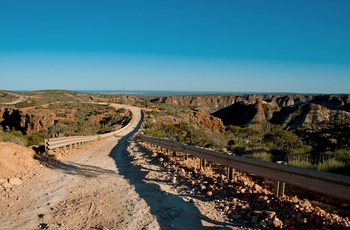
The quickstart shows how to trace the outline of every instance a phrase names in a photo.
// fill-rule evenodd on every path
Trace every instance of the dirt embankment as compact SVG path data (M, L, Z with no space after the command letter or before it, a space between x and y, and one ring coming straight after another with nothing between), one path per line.
M30 178L34 176L41 171L43 166L38 162L34 159L35 153L33 150L8 142L0 142L0 185L5 189L10 190L11 188L22 184L22 178Z

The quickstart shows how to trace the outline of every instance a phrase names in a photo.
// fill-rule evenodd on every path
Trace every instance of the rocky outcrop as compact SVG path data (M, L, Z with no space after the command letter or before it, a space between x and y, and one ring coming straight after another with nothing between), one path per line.
M294 130L300 127L304 126L308 127L312 124L317 124L319 123L332 121L342 119L350 119L350 113L342 110L336 110L327 108L321 105L315 104L307 104L307 105L287 107L283 107L280 111L274 113L274 115L269 122L280 125L284 128L288 130Z
M191 96L174 96L157 98L150 101L152 102L165 103L173 105L178 105L199 107L216 117L221 119L224 125L233 125L245 127L252 125L268 123L277 124L288 130L294 130L300 127L307 127L313 124L341 119L350 119L350 99L349 95L301 95L293 94L289 95L255 94L249 95L233 95Z
M171 115L166 115L158 116L156 120L152 115L148 118L151 122L155 123L160 122L158 123L169 124L179 124L182 122L194 124L195 123L199 123L205 127L213 131L220 132L224 131L225 127L223 123L220 119L209 114L204 110L198 109L194 109L187 111L189 112L176 117Z
M242 102L246 104L254 104L260 101L263 101L272 105L276 105L280 108L290 106L298 106L308 104L318 104L330 109L337 109L346 111L350 112L350 99L349 95L306 95L292 94L286 95L264 94L239 94L235 95L210 95L202 96L204 95L194 96L172 96L155 98L150 100L150 102L166 103L167 104L174 105L193 106L206 108L205 109L210 112L214 112L221 109L231 105L235 103Z
M196 118L203 126L208 128L209 129L214 131L221 132L225 130L225 128L221 120L221 119L218 118L208 114L204 111L198 110L193 110L192 112L192 116Z
M55 113L49 110L37 110L33 111L26 109L2 108L0 108L0 123L3 129L6 130L8 129L21 131L24 134L30 134L41 131L47 129L54 124L56 117Z
M170 96L166 97L163 97L152 99L151 102L156 103L164 103L172 105L190 106L197 107L201 107L207 110L209 113L225 107L230 105L236 102L236 98L235 97L227 96Z

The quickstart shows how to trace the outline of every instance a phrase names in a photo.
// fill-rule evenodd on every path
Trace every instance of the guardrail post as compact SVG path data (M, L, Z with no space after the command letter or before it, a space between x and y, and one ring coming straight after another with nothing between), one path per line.
M204 159L200 158L200 169L203 170L206 168L206 159Z
M48 153L49 149L49 140L47 139L44 140L45 144L45 153Z
M188 154L187 153L183 153L184 162L185 161L189 160L188 159Z
M277 198L281 196L284 196L285 188L285 182L279 181L275 181L274 184L274 197Z
M277 179L274 183L274 197L277 198L280 196L284 196L285 190L285 182L281 181L277 181ZM286 165L287 163L282 161L278 161L275 163L282 164Z
M274 184L274 197L277 198L279 197L280 183L280 181L275 181Z
M227 180L232 180L234 177L234 168L230 167L227 167L227 173L226 177L227 175Z

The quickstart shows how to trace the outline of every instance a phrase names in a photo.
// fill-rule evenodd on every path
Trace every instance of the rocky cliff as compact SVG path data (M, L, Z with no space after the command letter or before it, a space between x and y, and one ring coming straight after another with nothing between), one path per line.
M0 108L0 124L4 130L10 129L8 130L16 130L20 131L24 134L28 134L29 135L33 133L45 130L54 124L56 117L55 112L48 110L30 110L26 109L4 108Z
M98 126L110 126L117 119L119 119L118 114L113 108L105 108L105 106L96 105L97 107L87 104L84 107L79 104L74 105L68 104L66 105L56 106L53 108L17 108L0 107L0 129L5 130L13 130L20 131L25 135L30 135L41 131L45 131L54 125L71 126L74 124L78 124L79 128L94 129L94 128L98 129ZM58 135L77 135L73 127L71 129L67 128ZM119 114L121 116L127 116L127 111ZM82 126L86 124L86 127Z
M282 97L272 96L268 98L263 97L258 101L254 103L242 102L239 105L235 104L213 113L213 115L222 119L225 125L230 125L247 126L256 123L265 123L267 122L279 125L288 130L294 130L301 127L310 127L311 124L315 124L344 119L350 119L349 100L349 96L343 96L326 95L322 96L284 96Z
M312 124L342 119L350 119L350 99L349 95L283 95L261 94L253 94L249 95L233 95L193 96L174 96L157 98L150 101L175 105L184 105L188 106L201 107L214 116L221 119L225 125L235 125L245 127L255 124L271 123L281 125L284 129L293 130L305 126L309 126Z

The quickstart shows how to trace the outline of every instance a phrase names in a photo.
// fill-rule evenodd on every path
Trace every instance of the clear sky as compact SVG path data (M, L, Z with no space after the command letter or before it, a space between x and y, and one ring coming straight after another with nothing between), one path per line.
M0 0L0 89L13 90L63 89L74 90L122 90L125 84L129 90L174 90L199 91L329 93L350 93L350 0L266 0L262 1L250 0L197 0L126 0L68 0Z

